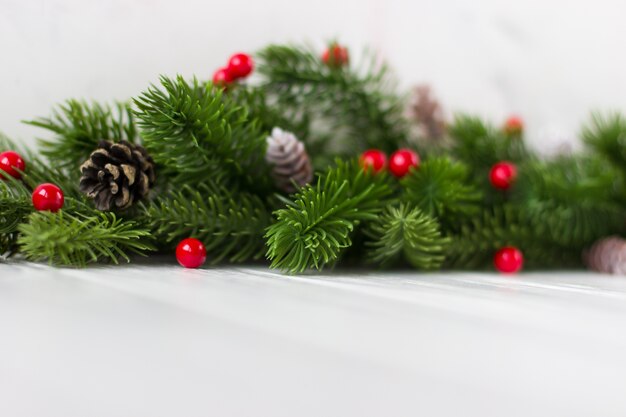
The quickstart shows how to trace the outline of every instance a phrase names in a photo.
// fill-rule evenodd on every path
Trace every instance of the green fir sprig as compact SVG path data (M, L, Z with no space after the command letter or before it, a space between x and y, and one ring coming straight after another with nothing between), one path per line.
M194 80L190 82L179 76L175 79L161 77L160 86L152 86L133 101L137 107L136 114L146 148L161 169L161 174L177 185L189 184L203 178L222 179L231 184L236 184L262 193L271 190L267 169L263 158L267 147L266 140L267 132L262 131L258 120L250 118L247 109L232 99L219 88Z
M449 243L450 239L442 236L439 223L433 218L418 208L403 204L397 206L389 205L385 210L365 231L370 240L366 244L370 249L367 255L369 262L384 266L392 265L402 258L410 263L413 267L424 270L439 269L445 258L445 252Z
M336 261L343 250L352 244L351 235L361 221L374 220L387 204L392 192L388 177L384 175L374 175L366 173L355 161L343 162L337 160L337 165L327 170L320 178L316 186L307 186L295 195L295 199L285 208L274 212L277 220L267 231L267 256L272 262L272 267L291 273L302 272L309 268L321 269L325 265Z
M42 128L54 134L53 139L40 139L41 154L49 159L56 168L67 169L78 174L78 166L87 159L100 140L110 140L116 142L123 140L134 142L138 141L138 133L129 103L116 103L113 107L95 102L89 103L77 100L69 100L65 103L60 105L53 109L52 116L38 118L24 123Z
M448 223L454 222L460 216L468 216L478 213L483 197L478 188L470 181L468 169L463 163L453 161L447 157L435 157L427 160L420 165L419 169L413 169L401 182L404 191L403 200L414 204L425 213Z
M265 250L263 236L265 229L270 223L270 213L261 199L257 196L249 193L233 191L213 183L207 182L194 187L187 185L178 191L173 191L151 204L145 206L143 220L152 226L152 234L163 249L169 249L185 237L191 236L204 241L210 262L217 263L225 259L234 262L240 262L261 257Z
M72 214L61 211L57 213L45 212L35 212L29 215L26 222L20 225L18 243L23 254L29 259L35 261L46 261L54 265L82 267L91 262L106 261L117 263L121 260L130 261L130 254L144 255L154 249L149 229L134 222L123 220L110 213L102 213L90 216L83 216L79 214Z

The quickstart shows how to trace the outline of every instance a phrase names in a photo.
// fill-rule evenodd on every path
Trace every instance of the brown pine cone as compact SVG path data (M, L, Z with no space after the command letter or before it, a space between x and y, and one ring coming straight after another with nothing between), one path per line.
M626 274L626 240L616 236L612 236L597 240L583 256L588 268L597 272L623 275Z
M268 147L265 158L268 163L273 166L272 172L277 188L289 193L295 192L300 187L310 183L313 178L313 171L310 159L305 149L304 144L295 137L292 133L284 131L279 128L273 128L271 136L267 137Z
M80 168L82 175L79 186L81 191L94 200L97 209L104 211L110 210L114 208L125 209L131 206L134 202L147 196L156 179L154 163L143 147L131 143L127 141L114 142L102 140L86 162L82 164Z
M427 85L415 86L411 107L411 116L417 123L420 129L420 135L424 138L430 140L434 140L442 138L445 134L446 126L442 108L439 102L433 97L431 88Z

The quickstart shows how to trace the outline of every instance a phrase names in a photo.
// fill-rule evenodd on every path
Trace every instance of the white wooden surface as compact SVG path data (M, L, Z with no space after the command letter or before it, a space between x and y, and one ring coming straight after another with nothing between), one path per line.
M55 269L39 265L1 264L0 273L0 416L75 417L158 416L305 416L626 416L626 279L579 273L527 274L511 278L491 274L333 273L296 277L281 276L260 267L232 267L190 271L174 266L141 266L107 267L85 270Z

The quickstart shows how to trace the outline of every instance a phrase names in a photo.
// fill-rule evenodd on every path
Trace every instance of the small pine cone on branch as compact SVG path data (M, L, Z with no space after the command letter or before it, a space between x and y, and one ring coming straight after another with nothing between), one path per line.
M616 236L611 236L596 241L587 252L583 254L584 261L589 269L597 272L621 275L626 274L626 240Z
M131 206L134 202L147 196L156 179L154 163L143 147L131 143L127 141L114 142L102 140L98 145L98 149L92 152L88 160L83 163L80 168L82 174L79 187L81 191L94 200L97 210L106 211L116 208L125 209Z
M272 166L272 175L278 188L283 191L290 193L297 191L298 187L301 187L311 182L313 178L313 171L311 162L303 143L293 134L276 127L272 130L271 135L267 138L268 146L265 158L268 163Z
M420 132L420 136L431 141L439 139L445 135L446 129L446 124L442 107L439 102L433 97L431 88L426 84L415 87L410 108L410 115L418 125Z

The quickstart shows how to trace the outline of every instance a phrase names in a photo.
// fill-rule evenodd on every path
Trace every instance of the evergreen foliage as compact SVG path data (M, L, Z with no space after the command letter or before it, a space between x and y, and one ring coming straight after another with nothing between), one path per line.
M18 251L17 241L18 235L17 233L0 233L0 262L7 258L11 256Z
M397 206L390 205L386 207L385 211L371 224L366 232L370 239L367 245L371 248L367 257L370 262L378 263L384 266L392 264L402 256L414 267L425 270L438 269L445 259L445 250L450 240L442 236L438 222L418 208L409 205L401 204Z
M261 124L256 120L251 120L248 115L248 110L223 93L221 89L215 88L209 84L201 84L196 78L190 83L179 76L175 79L161 77L161 87L152 86L134 101L137 108L136 114L143 138L145 147L158 165L162 167L161 174L167 177L173 182L179 185L196 182L197 179L218 177L257 190L265 191L269 188L268 175L263 159L266 147L266 132L261 131Z
M262 132L271 132L274 127L279 127L284 130L294 133L300 140L305 140L309 137L310 125L309 117L305 114L297 116L294 114L292 109L279 103L275 102L270 103L266 89L247 85L236 85L228 93L233 102L248 110L248 118L259 123Z
M404 200L414 204L427 214L452 223L460 215L468 216L477 213L483 197L477 187L470 182L468 168L462 163L453 161L446 157L433 157L422 163L418 170L414 170L401 181L404 191Z
M578 252L598 239L609 234L626 232L626 210L619 200L623 198L618 191L623 188L619 172L606 165L605 160L597 157L574 157L570 156L557 158L547 162L532 161L522 167L520 180L516 186L516 200L526 215L543 235L555 242Z
M5 185L14 192L18 191L24 195L30 197L32 189L42 183L49 182L54 183L64 190L65 194L75 198L79 196L77 180L78 175L73 175L69 170L58 167L47 160L41 157L33 150L24 148L0 133L0 149L5 150L12 150L18 152L26 161L26 171L21 174L21 181L16 181L11 178L4 181L0 181L0 186ZM71 159L71 153L66 156ZM78 168L74 174L79 174Z
M268 244L267 256L272 262L272 267L292 273L302 272L309 268L321 269L325 265L337 260L342 250L350 246L352 242L350 237L356 226L362 221L375 219L377 214L384 208L392 190L386 175L374 175L364 172L356 161L345 162L337 161L337 165L329 169L320 178L316 186L307 186L298 193L288 207L274 212L278 222L269 227L267 234Z
M258 259L265 251L263 236L265 228L270 224L270 213L258 196L243 192L233 192L222 186L210 183L205 183L194 187L186 185L180 190L171 192L159 200L145 207L145 221L152 226L152 234L162 247L170 249L185 237L192 236L204 242L210 262L217 263L227 258L230 262L241 262L251 259Z
M317 122L316 126L325 126L326 130L319 130L308 137L307 146L313 142L312 137L321 142L317 148L332 149L334 154L350 157L369 148L379 148L390 154L407 141L408 124L403 115L403 102L393 91L395 84L386 65L380 63L376 56L366 56L364 63L354 66L365 70L360 72L349 67L332 68L326 65L321 61L317 52L309 48L286 45L270 45L258 53L259 61L259 71L263 77L263 87L280 104L291 109L294 115L308 118L312 123Z
M32 205L30 197L18 196L9 196L2 193L0 196L0 234L5 234L17 232L18 227L25 219L32 210Z
M457 269L481 269L491 267L494 253L504 246L515 246L524 253L527 267L549 267L554 264L562 268L580 265L580 252L567 251L567 247L554 243L549 237L544 234L545 230L542 226L542 218L534 222L526 216L521 207L509 204L487 207L478 214L468 219L459 227L459 232L451 236L452 241L446 254L445 266Z
M616 168L621 170L622 175L626 175L626 118L622 115L618 113L613 113L606 116L597 113L593 113L590 124L583 128L582 137L584 141L590 148L609 162Z
M386 267L408 264L419 270L491 268L494 253L505 246L517 246L524 254L526 266L541 268L580 267L582 252L602 236L626 234L626 119L618 114L594 115L582 132L586 153L544 159L528 149L521 135L510 135L474 116L458 115L448 127L444 145L420 150L421 164L400 181L386 173L365 172L355 157L370 147L390 153L412 144L410 122L405 118L403 97L398 96L388 68L369 54L362 63L329 67L315 50L289 45L270 45L258 53L259 86L235 82L224 89L196 79L163 77L127 104L108 105L71 100L53 110L52 116L27 122L48 131L54 137L40 140L40 152L24 149L0 134L0 151L11 149L20 152L28 164L19 181L10 177L0 181L0 258L16 255L57 265L82 266L92 262L129 260L131 255L160 250L169 252L185 237L197 237L206 245L210 262L243 262L266 257L273 267L292 274L331 266L348 257ZM157 165L157 185L150 200L120 213L100 212L78 190L79 167L103 139L143 144ZM275 126L294 133L302 140L318 174L314 181L290 196L278 193L265 160L268 135ZM31 202L32 189L44 182L56 183L65 192L66 204L58 213L34 212ZM512 161L517 167L518 179L508 191L495 190L489 183L489 169L499 161Z
M18 226L23 223L28 215L32 210L32 205L30 195L24 192L24 187L10 187L0 180L0 257L9 256L15 252L17 248ZM18 181L13 181L14 185Z
M514 136L508 136L498 129L485 123L477 117L465 115L457 115L454 121L449 127L449 133L452 139L451 155L463 162L469 167L474 178L479 183L486 184L487 173L493 164L502 161L510 161L516 163L520 163L532 157L522 140Z
M36 212L29 215L26 222L19 226L20 235L18 240L21 250L27 258L36 261L47 261L51 264L82 267L88 263L107 260L117 264L121 258L130 262L129 254L144 254L148 251L153 250L152 239L148 229L139 225L134 222L121 220L111 213L102 213L90 216L75 215L59 211L58 213L44 212Z
M126 103L118 103L113 107L96 103L89 104L83 101L75 100L70 100L53 110L52 116L39 118L24 123L45 129L55 135L53 139L40 139L41 154L48 158L55 167L62 169L68 169L79 174L78 168L88 157L95 148L100 140L110 140L116 142L123 140L134 142L138 140L138 134L130 106Z

